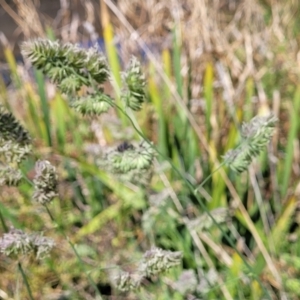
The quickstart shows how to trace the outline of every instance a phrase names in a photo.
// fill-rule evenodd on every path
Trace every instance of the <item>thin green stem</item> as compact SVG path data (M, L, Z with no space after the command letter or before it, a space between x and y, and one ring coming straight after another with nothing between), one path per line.
M28 295L30 299L30 300L34 300L30 286L25 273L20 262L18 262L18 269L21 274L25 285L27 290Z
M61 225L57 222L49 209L47 205L45 205L45 207L50 218L52 222L56 223L58 226L59 231L61 232L70 245L78 260L81 267L94 289L97 295L102 299L101 293L100 292L96 284L88 272L87 272L82 259L76 249L74 245L69 239L67 235L65 233Z
M34 183L29 179L27 175L24 171L23 169L20 169L22 173L23 177L28 184L33 187L34 185Z
M78 260L80 264L91 284L95 290L96 294L102 299L101 294L96 284L91 277L87 271L85 270L84 263L80 256L76 250L76 249L67 236L64 231L61 225L62 224L58 224L55 219L48 207L49 206L45 205L46 210L52 222L56 223L58 226L59 230L63 235L70 245ZM31 185L34 186L34 183L28 178L24 172L23 173L24 177L27 182ZM2 219L1 209L0 211L0 215L1 223L3 218Z
M194 190L195 195L197 193L199 189L201 189L210 178L224 166L226 162L224 161L213 171L212 172L208 177L204 178L206 179Z
M3 215L1 209L0 210L0 221L3 228L4 232L8 232L8 228L5 222L4 216Z

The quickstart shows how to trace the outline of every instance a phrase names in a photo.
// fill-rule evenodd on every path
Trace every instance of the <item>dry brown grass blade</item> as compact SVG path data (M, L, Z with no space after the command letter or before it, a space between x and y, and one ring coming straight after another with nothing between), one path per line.
M217 271L216 271L213 263L202 242L201 240L195 231L191 231L190 233L201 254L202 254L206 262L210 269L215 271L217 274ZM218 274L217 279L218 283L220 286L221 291L222 291L225 298L226 299L233 299L228 290L226 286L220 276Z
M18 11L18 15L21 19L23 23L23 27L21 27L22 31L27 39L33 36L41 37L45 35L45 31L41 23L37 9L35 3L34 4L32 0L20 1L22 0L14 0L15 3Z
M27 26L26 22L22 20L19 16L8 4L5 0L0 0L0 4L3 8L11 17L21 28L26 28Z

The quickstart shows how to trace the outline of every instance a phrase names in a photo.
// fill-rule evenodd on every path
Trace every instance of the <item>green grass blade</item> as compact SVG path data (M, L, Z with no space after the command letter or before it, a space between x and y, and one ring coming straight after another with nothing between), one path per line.
M246 83L246 94L245 105L243 115L244 113L244 120L245 122L249 122L253 117L253 111L252 98L254 94L254 82L252 78L248 78L248 79Z
M165 156L169 155L168 154L167 125L166 118L164 112L163 105L163 101L161 97L159 92L159 88L156 83L155 80L155 71L153 65L149 64L149 71L150 75L148 81L148 89L149 95L158 115L158 141L157 146L160 152Z
M11 76L13 81L15 85L18 90L22 87L22 82L20 77L17 71L17 64L13 53L11 49L9 48L5 48L4 51L5 58L9 66L11 72Z
M121 74L120 72L121 70L120 61L116 44L115 45L114 32L113 27L110 21L110 17L105 3L101 0L101 21L103 29L103 35L105 46L107 56L109 65L112 74L114 88L117 94L116 101L119 106L123 107L124 105L120 99L120 95L122 84ZM123 125L127 124L127 121L123 114L116 112L121 120Z
M39 115L39 113L40 107L35 93L31 85L29 84L24 83L24 86L26 90L27 114L26 112L26 115L28 124L30 124L29 130L31 131L33 135L42 138L46 136L46 132L44 124Z
M1 75L0 77L0 102L7 110L11 111L10 104L9 104L7 91L4 81L3 82Z
M293 101L293 105L290 112L291 114L290 130L289 131L287 144L286 149L286 157L285 155L283 174L281 180L281 194L283 198L286 194L288 187L291 173L293 157L294 146L294 142L297 137L297 135L299 124L299 120L300 98L300 87L299 85L295 93Z
M41 71L34 69L34 72L38 88L39 98L40 96L41 105L43 116L43 120L46 130L46 141L48 146L51 146L52 144L51 132L50 113L48 101L46 94L44 77Z
M164 49L162 52L162 57L163 69L168 79L171 80L172 72L172 63L170 51L168 49ZM171 91L169 85L167 85L164 81L164 95L165 99L170 99L171 97Z
M276 249L278 254L282 253L287 242L283 242L288 233L290 226L293 221L293 215L296 209L297 204L297 200L295 196L292 196L283 208L280 216L274 225L272 229L272 235L274 243Z
M59 94L57 94L52 104L53 116L56 129L56 134L58 147L60 151L64 152L64 150L66 142L67 131L66 124L66 118L68 115L68 108L65 102Z
M182 98L183 96L183 82L181 74L181 56L180 41L178 41L178 36L176 28L173 31L173 64L175 77L176 81L177 91L180 97Z
M120 63L116 46L114 42L114 35L112 25L109 23L107 23L103 30L103 34L104 38L106 51L108 59L108 60L112 73L113 76L118 88L121 88L122 83L120 73L121 70Z

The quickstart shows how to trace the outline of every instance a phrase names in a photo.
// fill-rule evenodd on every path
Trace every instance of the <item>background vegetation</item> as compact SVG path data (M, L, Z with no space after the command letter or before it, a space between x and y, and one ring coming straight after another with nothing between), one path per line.
M1 187L0 211L8 225L27 231L41 231L55 240L56 246L49 257L40 263L22 261L35 299L97 299L87 275L93 279L103 299L300 299L299 186L299 115L300 104L299 67L299 3L293 0L281 1L238 0L224 1L195 0L173 1L105 0L100 2L84 1L85 23L66 14L68 7L62 7L60 22L52 23L39 17L37 3L29 1L16 1L19 17L32 16L37 19L22 23L25 39L40 36L74 42L82 42L83 47L103 36L103 45L113 76L113 88L106 86L108 93L120 94L121 78L119 74L133 53L142 61L147 80L147 102L135 116L139 127L160 152L154 164L152 178L143 187L123 182L99 168L96 163L99 152L127 141L138 141L139 137L125 119L114 110L98 118L81 117L68 106L64 97L40 72L30 68L28 62L17 64L11 45L2 37L5 59L10 71L12 82L7 86L0 77L0 102L15 115L29 132L34 142L34 155L22 165L23 172L32 180L35 160L48 159L57 168L59 175L59 197L49 206L58 223L53 222L45 209L31 202L32 187L26 180L18 187ZM265 115L272 111L279 119L272 141L264 153L253 162L247 171L239 175L225 167L215 172L227 151L239 143L241 125L257 115ZM131 272L143 253L154 245L167 250L183 252L183 264L160 276L147 278L139 290L123 293L114 288L111 278L111 270L121 269ZM0 299L27 299L26 289L18 271L17 262L1 255L0 266ZM201 201L195 198L188 187L187 182L196 188L213 174L199 189ZM69 244L70 240L83 260L81 265ZM95 25L101 19L103 32L97 32ZM179 176L171 166L170 161L184 176ZM62 227L68 238L60 232Z

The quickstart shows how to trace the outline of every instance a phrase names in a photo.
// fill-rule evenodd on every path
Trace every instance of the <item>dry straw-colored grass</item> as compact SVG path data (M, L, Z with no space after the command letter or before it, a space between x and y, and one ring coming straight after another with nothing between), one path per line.
M120 42L125 53L132 53L132 48L136 45L133 39L137 33L148 45L155 44L154 50L159 50L170 47L172 42L171 31L176 27L183 45L182 70L184 75L187 71L187 59L191 60L193 68L193 97L198 98L201 87L202 75L208 61L212 61L216 67L220 83L226 92L226 99L229 103L237 101L245 87L247 77L253 77L259 90L259 100L263 105L266 100L266 95L259 85L260 81L266 70L265 63L270 60L278 61L278 57L274 57L274 47L280 43L285 43L293 58L287 56L282 64L286 66L294 60L296 53L295 41L291 40L292 31L290 22L295 12L299 9L297 1L272 1L272 21L266 27L266 10L263 6L263 1L253 0L237 1L201 0L169 1L149 0L145 1L133 0L135 1L119 0L118 5L119 11L129 22L136 32L133 34L122 22L119 14L114 18L114 22ZM299 73L298 66L294 66L293 71ZM106 0L107 5L113 1Z

